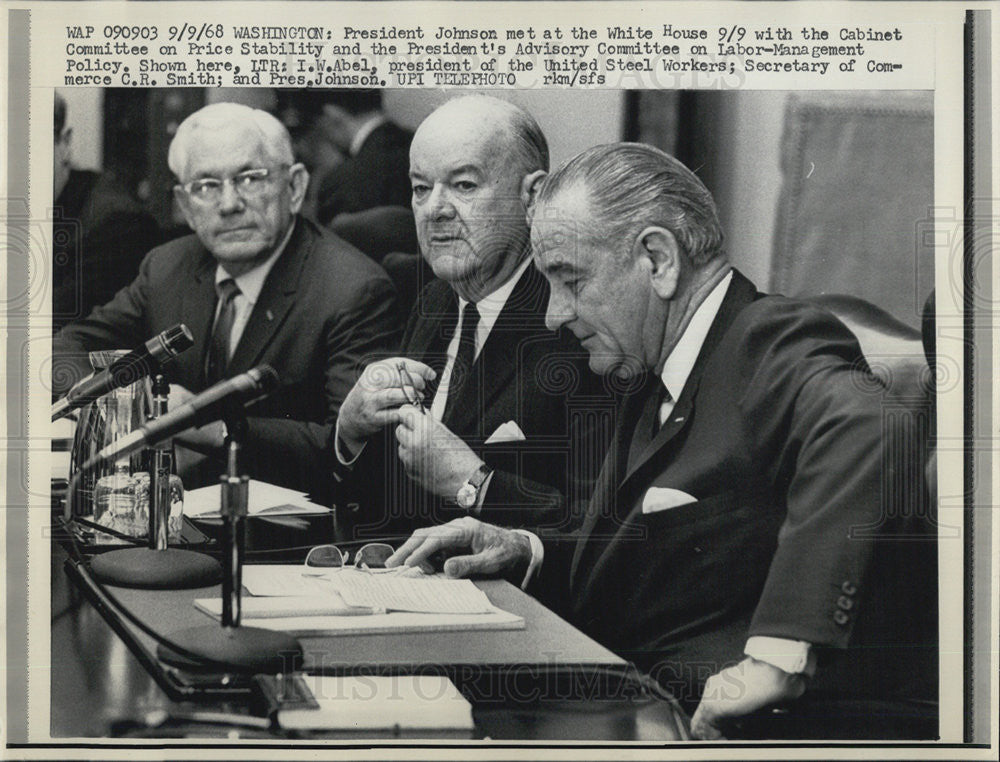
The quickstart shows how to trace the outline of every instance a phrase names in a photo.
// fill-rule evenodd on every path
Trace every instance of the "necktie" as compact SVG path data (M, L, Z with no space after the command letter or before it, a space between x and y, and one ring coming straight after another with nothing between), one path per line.
M206 361L205 371L206 383L212 385L223 379L229 359L230 340L235 317L235 298L240 290L233 279L228 278L216 284L220 306L215 323Z
M675 401L667 388L663 385L658 410L657 420L654 423L653 437L654 437L669 417L673 410Z
M476 305L471 302L467 302L462 311L461 322L461 332L455 362L452 369L448 389L448 395L442 421L447 421L457 398L467 383L470 376L475 357L475 341L476 331L480 318Z
M650 378L650 386L642 410L637 420L629 450L628 461L630 466L639 459L656 436L661 427L660 416L659 414L663 404L671 400L670 394L658 377Z

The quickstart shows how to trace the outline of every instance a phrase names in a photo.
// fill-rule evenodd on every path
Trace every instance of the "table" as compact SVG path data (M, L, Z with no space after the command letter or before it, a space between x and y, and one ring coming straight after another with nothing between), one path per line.
M526 628L522 631L345 636L336 638L302 640L310 660L305 667L329 673L352 673L360 669L404 673L435 665L447 665L453 678L474 706L475 738L535 740L674 741L685 737L685 719L674 703L659 697L622 678L624 662L506 582L496 580L479 582L497 605L525 616ZM197 701L172 699L143 664L143 645L149 650L152 640L144 635L134 636L131 651L126 642L135 629L124 629L125 640L113 629L122 625L102 616L85 594L86 586L72 580L64 567L69 554L57 543L52 544L52 673L51 732L53 737L103 737L126 728L143 737L231 737L232 727L198 725L183 721L186 712L214 711L248 716L247 696L232 695ZM218 594L216 588L191 591L144 591L113 589L125 604L164 633L209 621L189 604L192 598ZM120 721L141 719L156 709L183 720L153 729ZM241 738L276 738L269 731L238 730Z

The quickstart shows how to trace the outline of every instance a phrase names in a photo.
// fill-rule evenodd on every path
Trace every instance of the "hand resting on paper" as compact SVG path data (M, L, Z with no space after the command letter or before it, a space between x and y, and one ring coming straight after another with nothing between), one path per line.
M527 537L515 531L503 528L469 517L461 517L443 525L418 529L386 562L386 567L409 566L418 565L432 555L441 551L451 556L445 561L443 569L446 575L455 578L523 571L531 560L531 545Z

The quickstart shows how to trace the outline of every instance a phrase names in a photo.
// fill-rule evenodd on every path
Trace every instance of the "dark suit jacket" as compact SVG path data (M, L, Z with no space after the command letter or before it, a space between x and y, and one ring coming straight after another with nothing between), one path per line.
M408 175L409 161L409 146L414 134L390 122L384 122L371 132L356 155L348 158L321 179L318 197L317 220L328 225L338 214L355 212L382 206L410 206L411 188Z
M760 293L737 272L669 421L653 435L661 385L657 377L625 401L618 426L577 543L547 546L543 576L551 584L569 559L569 591L556 585L547 594L570 601L569 618L593 637L648 670L693 709L707 676L740 659L748 635L804 640L818 647L820 667L809 693L927 698L936 687L936 554L926 535L936 531L927 516L920 467L909 454L914 441L914 418L908 409L887 404L882 385L872 376L853 336L834 316L812 305ZM641 506L651 487L682 490L696 501L644 516Z
M394 349L399 335L393 285L378 266L354 248L300 217L290 240L268 276L226 372L231 377L263 363L273 366L282 380L278 391L250 408L246 446L251 476L318 493L330 487L331 471L326 445L340 404L371 356ZM62 330L53 340L53 378L57 393L65 391L74 375L69 367L86 367L86 350L134 347L176 323L185 323L196 337L194 346L171 361L166 370L169 380L197 393L205 388L204 364L216 303L214 280L216 261L193 234L154 249L143 260L138 277L110 302ZM202 477L214 483L219 472L213 468Z
M507 301L444 423L495 470L480 513L482 519L507 526L543 526L558 533L577 525L599 469L611 430L616 398L601 378L588 370L586 353L569 333L548 331L543 323L550 287L533 265L524 272ZM345 477L356 491L358 508L352 522L339 524L338 531L345 538L400 533L465 514L461 509L418 488L405 474L397 455L395 437L389 432L370 441L360 459ZM404 332L402 354L430 365L443 367L447 344L455 328L449 317L457 316L457 297L445 281L435 280L422 291ZM484 443L498 427L513 419L527 438L522 442Z

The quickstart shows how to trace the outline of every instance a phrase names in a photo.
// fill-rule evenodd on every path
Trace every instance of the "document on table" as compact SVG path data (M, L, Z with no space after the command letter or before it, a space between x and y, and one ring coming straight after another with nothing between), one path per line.
M252 516L277 516L301 514L316 514L327 513L330 509L310 501L304 493L256 480L251 479L248 488L248 514ZM216 518L220 516L221 488L217 485L192 490L185 493L184 500L184 515L195 518Z
M243 625L284 631L299 637L425 632L503 630L524 629L524 618L494 607L486 595L469 580L453 580L431 576L408 578L391 574L373 575L363 571L313 569L296 565L248 565L243 568L243 586L252 594L243 597ZM195 607L218 620L223 602L216 598L195 600Z
M331 583L335 585L344 601L350 606L364 606L386 611L403 611L424 613L467 614L487 613L493 609L486 595L469 580L444 579L435 577L416 578L382 575L377 576L363 573L346 571L331 577Z
M273 565L248 565L243 568L243 584L252 596L307 596L328 597L337 593L347 606L368 608L385 611L402 611L422 613L473 614L492 612L494 608L486 595L469 580L453 580L436 576L404 577L388 574L375 575L351 569L331 570L320 576L310 576L313 570L303 566Z

